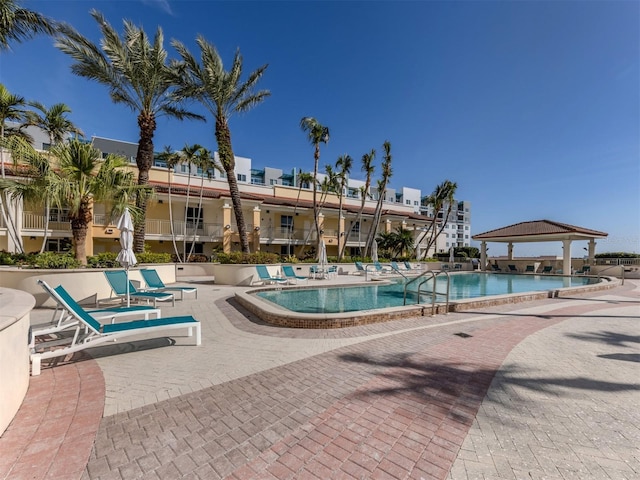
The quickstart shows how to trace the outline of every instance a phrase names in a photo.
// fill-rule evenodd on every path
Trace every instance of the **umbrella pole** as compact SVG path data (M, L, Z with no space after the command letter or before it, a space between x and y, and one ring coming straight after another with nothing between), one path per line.
M127 307L130 307L130 300L129 281L129 269L128 266L125 270L126 272L126 291Z

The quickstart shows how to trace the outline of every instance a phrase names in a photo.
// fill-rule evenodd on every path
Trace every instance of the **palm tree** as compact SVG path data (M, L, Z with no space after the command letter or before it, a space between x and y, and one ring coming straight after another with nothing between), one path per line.
M416 253L419 246L429 235L427 246L424 250L424 255L426 255L446 226L449 217L453 208L453 201L457 187L457 183L446 180L435 188L432 194L427 197L427 204L432 207L433 215L430 224L415 245ZM442 221L438 228L438 213L443 210L445 204L448 204L447 210Z
M27 124L35 126L47 133L51 146L61 143L67 138L71 132L84 137L84 133L65 115L71 113L71 109L64 103L58 103L53 105L49 108L37 101L33 101L28 104L38 111L30 111L26 112Z
M351 233L351 231L356 224L358 225L358 236L360 255L362 258L363 252L361 242L362 220L362 216L365 206L366 200L369 195L371 180L371 178L375 170L373 163L376 153L375 149L373 149L368 153L364 154L361 159L361 169L365 174L365 185L361 187L360 191L361 197L361 205L355 221L350 223L350 227L348 231L347 236Z
M229 118L232 114L245 112L259 104L271 94L266 90L254 90L266 70L267 64L250 73L246 80L241 80L243 63L240 52L236 51L230 71L225 70L222 60L215 47L202 36L198 36L196 42L201 50L200 63L181 42L174 40L172 44L182 58L182 66L179 87L175 95L181 99L194 99L200 102L215 118L215 133L220 163L226 174L238 230L242 253L249 253L249 245L246 226L235 171L235 158L232 146Z
M204 183L205 175L209 181L212 177L212 170L215 169L221 171L222 169L216 164L215 159L211 151L201 146L199 153L195 159L194 164L201 173L201 178L196 223L194 229L190 250L186 258L187 263L194 251L196 237L198 229L204 227L201 224L201 217L204 189Z
M391 146L390 142L385 141L383 145L384 153L383 160L381 166L382 173L381 178L377 183L378 197L372 227L368 235L366 246L366 255L372 246L381 219L382 211L382 206L386 193L386 189L392 174L391 161L392 163L392 157L390 152Z
M10 93L3 84L0 84L0 141L4 143L6 136L6 122L16 122L21 123L26 120L26 109L27 103L24 97ZM0 196L0 211L5 225L7 225L7 232L19 253L24 253L24 249L21 237L18 233L14 219L6 196L3 192ZM5 149L0 147L0 164L1 178L4 179L6 175L5 168Z
M44 34L51 35L55 34L58 24L54 21L36 12L19 7L19 2L12 0L0 0L0 51L4 51L9 50L9 41L21 42L29 39L39 34Z
M174 252L179 262L181 259L180 254L177 247L173 221L172 200L172 173L176 166L180 161L180 155L178 152L174 152L170 146L165 146L162 152L158 154L158 158L162 161L164 161L167 167L168 179L168 205L169 213L170 231Z
M49 137L49 142L50 148L57 144L61 143L65 140L69 133L76 133L76 135L84 135L80 129L72 122L67 118L66 114L71 113L71 109L66 104L62 103L55 104L48 109L41 102L33 101L28 104L37 110L26 112L27 120L27 124L35 126L46 132ZM45 200L45 219L43 240L41 246L40 253L44 252L48 236L49 220L50 204Z
M140 187L136 185L133 173L125 167L129 166L124 158L110 154L103 161L101 152L89 144L74 139L67 143L55 145L52 152L58 162L58 169L49 169L47 159L33 150L26 155L14 150L14 162L26 162L29 172L25 181L13 181L3 180L0 187L14 198L40 203L46 197L50 203L58 208L67 208L71 225L75 257L81 264L86 265L86 238L89 225L93 218L92 207L93 203L104 203L112 207L110 214L113 217L122 212L128 201ZM131 208L134 215L139 213L137 209Z
M313 181L313 176L311 172L300 172L297 176L296 180L298 185L298 192L295 206L294 207L294 212L293 217L295 218L303 185L306 184L311 185ZM288 253L291 254L292 250L292 238L294 231L293 225L289 230L288 234L289 236L289 244ZM301 250L301 252L304 248L304 245Z
M70 27L61 28L61 35L57 36L56 46L75 60L71 68L74 74L100 83L107 87L113 103L122 103L136 113L139 130L139 138L136 162L138 169L138 185L143 186L148 185L149 171L152 165L154 154L153 139L156 129L158 116L167 116L179 119L202 119L202 117L181 108L180 104L171 94L175 87L177 74L172 63L167 63L167 53L163 45L164 38L162 30L158 27L152 42L142 29L125 20L122 39L98 10L91 10L91 14L96 21L103 36L99 47ZM144 251L146 207L147 197L144 193L148 189L142 189L136 199L136 205L142 215L135 221L134 240L134 252L139 253Z
M320 155L320 143L327 143L329 140L329 129L321 124L314 117L303 117L300 122L301 129L307 133L308 139L314 148L313 195L313 200L314 218L316 234L316 251L319 251L320 229L318 221L319 211L319 207L317 201L317 183L318 167Z
M181 263L186 261L187 223L188 213L190 198L190 190L192 165L196 164L201 151L204 147L198 144L188 145L186 143L179 155L179 162L187 165L188 175L186 193L186 197L184 213L183 232L183 250L182 257L179 259Z
M338 242L342 239L344 232L342 232L342 217L343 209L344 191L347 184L352 165L352 158L346 154L339 157L336 162L336 167L339 185L338 188L339 192L338 195L339 199L338 230ZM345 238L338 252L338 261L341 261L347 243Z

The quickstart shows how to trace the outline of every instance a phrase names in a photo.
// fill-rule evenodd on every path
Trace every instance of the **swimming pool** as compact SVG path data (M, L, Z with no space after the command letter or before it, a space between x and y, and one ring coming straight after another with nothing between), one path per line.
M432 309L430 293L417 304L415 294L407 300L407 306L403 305L404 290L401 279L353 284L333 285L329 287L271 286L237 292L234 297L240 305L267 323L281 327L325 329L364 325L404 318L422 316L444 313L486 308L491 306L567 296L617 287L620 282L615 277L581 277L478 273L451 273L450 303L446 305L444 297L438 295L436 307ZM436 290L441 292L446 289L439 281Z
M259 292L258 296L290 311L301 313L338 313L404 306L404 279L395 279L387 284L371 284L330 288L310 288L290 290L274 290ZM450 275L450 286L449 297L450 301L498 295L538 291L547 291L596 283L598 279L587 277L552 276L478 273ZM437 301L443 301L446 290L446 276L439 276L436 283ZM420 303L431 303L431 293L433 284L432 280L422 286ZM408 290L406 305L417 304L417 284L412 284Z

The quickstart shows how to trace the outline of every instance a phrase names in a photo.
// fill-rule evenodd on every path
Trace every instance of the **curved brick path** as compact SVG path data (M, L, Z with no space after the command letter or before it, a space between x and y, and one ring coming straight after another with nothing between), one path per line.
M442 316L435 320L415 319L342 332L313 333L272 328L253 323L223 302L217 304L237 329L264 337L301 337L316 343L347 336L344 346L326 345L325 354L310 350L297 361L282 360L281 365L196 390L186 383L192 391L103 418L82 479L177 478L333 478L523 478L595 478L633 478L640 473L640 413L630 404L623 417L616 417L617 428L606 433L625 437L624 444L612 438L589 446L585 440L572 441L566 424L562 435L547 432L547 441L541 438L546 418L572 416L561 408L567 401L559 390L564 386L583 389L593 401L612 391L625 399L638 394L637 376L628 375L637 364L615 358L635 358L640 340L632 318L640 313L638 285L628 281L624 287L587 297L499 307L480 312ZM615 363L619 366L603 380L592 381L590 375L575 377L575 365L555 364L551 359L539 366L557 370L559 380L542 390L555 401L538 410L522 392L511 392L521 386L510 366L529 361L530 343L549 360L548 347L578 353L590 345L609 346L615 337L618 343L598 357L609 361L589 364L592 369ZM102 367L107 383L107 400L118 394L109 385L119 361L133 362L134 353L71 364L44 371L42 377L33 380L26 404L0 441L0 459L9 448L7 440L21 430L21 419L33 408L32 389L41 380L75 368L82 387L100 383L99 379L90 381L81 370ZM22 471L14 460L9 478L81 478L70 473L57 476L53 466ZM538 451L522 433L522 424L509 431L505 420L525 422L547 451ZM67 464L62 451L72 451L63 444L58 455L41 455L42 463ZM573 448L569 467L557 468L564 453L559 448ZM78 459L91 449L88 432L84 449L73 449ZM135 362L143 362L150 352L137 352ZM62 389L62 381L57 381L50 397ZM542 465L537 457L558 457ZM598 475L579 475L580 467ZM555 331L576 322L571 331ZM215 351L225 347L211 339ZM616 354L622 344L631 351ZM220 364L212 358L211 371ZM596 406L606 413L606 402ZM584 426L585 437L593 433ZM609 450L596 450L605 443Z

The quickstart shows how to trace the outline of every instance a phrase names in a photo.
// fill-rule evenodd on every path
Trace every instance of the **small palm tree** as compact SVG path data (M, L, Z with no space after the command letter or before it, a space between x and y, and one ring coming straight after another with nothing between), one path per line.
M165 146L162 152L158 153L158 159L166 163L168 178L168 204L169 214L170 232L172 239L173 248L177 259L181 262L181 258L177 246L174 228L172 202L172 174L177 164L180 163L180 156L179 152L174 152L170 146Z
M3 84L0 84L0 142L4 143L7 136L6 122L15 122L22 123L26 121L26 112L27 102L24 97L10 93ZM7 225L7 232L18 253L24 253L24 249L21 237L17 230L16 223L8 204L8 200L4 192L0 196L0 211L5 225ZM6 175L5 168L5 149L0 147L0 160L1 178L4 179Z
M388 184L392 175L392 169L391 164L392 160L391 151L391 142L385 141L383 145L384 154L381 166L381 178L377 183L378 198L374 214L372 226L367 238L366 251L367 252L371 249L382 215L382 207Z
M339 243L343 236L342 226L343 204L345 187L347 186L349 176L352 166L352 158L348 155L341 155L336 162L336 167L339 185L338 188L339 206L338 217L338 239ZM345 238L342 243L338 253L338 261L341 261L344 254L347 239Z
M319 251L320 229L318 220L319 212L319 208L317 200L317 181L320 152L320 143L327 143L329 140L329 129L321 124L314 117L303 117L300 122L301 129L307 133L308 140L314 146L314 160L313 183L313 199L314 221L317 239L316 251Z
M432 194L427 197L427 204L432 207L433 212L433 216L427 228L415 245L417 255L417 247L428 237L427 245L423 252L425 256L431 248L436 242L438 237L446 227L448 219L453 208L453 201L457 187L457 183L446 180L435 188ZM441 224L438 228L438 213L443 209L445 204L448 204L447 210Z
M215 47L202 36L198 36L196 41L201 51L200 62L196 59L182 43L174 40L172 44L182 58L179 89L175 92L178 99L196 99L211 113L215 120L215 133L220 163L226 174L241 245L242 252L249 253L249 245L246 226L235 171L235 158L232 146L229 119L231 115L248 111L266 99L271 93L266 90L254 91L266 68L265 64L249 74L247 80L242 80L243 62L240 52L236 51L230 70L225 70L222 60Z
M143 186L148 185L149 173L154 157L153 137L156 130L158 117L163 116L180 119L202 119L202 117L183 109L176 97L172 95L178 76L173 64L167 61L168 55L164 47L164 38L162 30L158 27L152 42L142 28L137 27L128 21L124 21L124 31L122 39L100 12L92 9L91 14L100 28L103 38L99 47L70 27L62 28L55 45L62 51L72 57L75 62L70 69L74 74L100 83L108 88L113 103L122 103L136 113L139 130L139 138L136 162L138 169L138 185ZM140 188L140 194L136 199L136 205L141 213L134 226L134 252L141 253L144 249L146 208L147 197L141 192L148 192L147 188Z
M37 12L26 9L20 7L18 2L14 0L2 0L0 3L0 51L4 51L9 50L9 41L21 42L30 39L39 34L53 35L56 31L58 24L54 21Z
M92 207L93 203L104 203L112 207L110 214L113 217L122 212L138 189L133 173L125 167L129 166L124 158L112 154L102 161L102 153L91 145L74 139L67 143L55 145L52 152L58 163L58 169L48 168L49 164L47 159L33 150L20 152L15 147L12 152L14 162L25 162L29 170L25 181L2 180L0 187L14 198L34 202L41 202L44 197L54 206L67 209L71 225L75 257L81 264L86 265L86 238L89 224L93 219ZM139 214L138 210L132 207L132 213Z
M37 110L26 112L27 124L35 126L46 132L49 137L49 142L50 148L57 144L63 143L69 134L83 135L82 131L70 120L67 118L67 114L71 113L71 109L64 103L55 104L49 108L37 101L29 102L29 105ZM41 245L40 254L44 251L48 237L49 217L50 205L45 200L45 220L43 241Z
M313 176L311 172L300 172L297 176L296 180L298 185L298 191L296 201L294 208L294 212L293 217L295 218L297 211L302 188L304 184L312 185L313 181ZM288 252L289 256L292 252L292 241L294 230L294 225L289 229L288 236L289 245ZM301 250L304 250L304 245ZM306 238L305 241L306 244Z
M362 217L365 206L366 200L370 193L371 178L375 170L373 163L376 153L375 149L373 149L368 153L364 154L361 159L361 169L365 174L365 185L361 187L360 193L361 195L361 205L355 222L351 222L348 234L350 234L353 228L357 223L358 227L358 237L360 253L360 257L363 257L363 252L361 240L362 222Z

